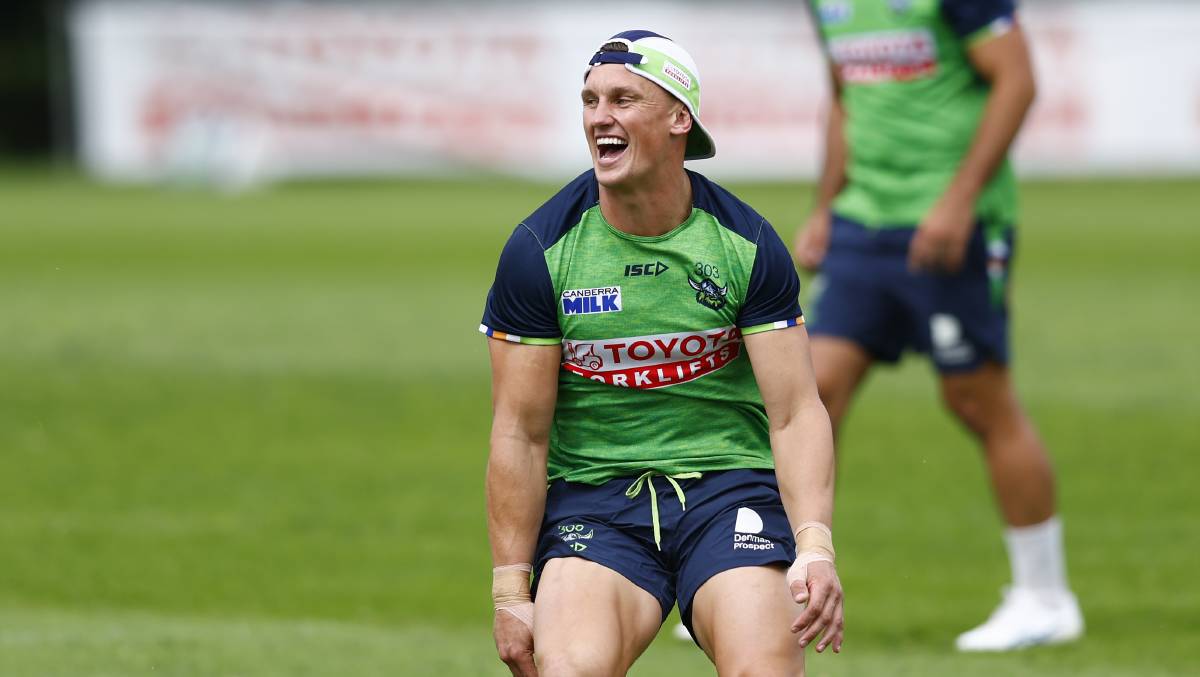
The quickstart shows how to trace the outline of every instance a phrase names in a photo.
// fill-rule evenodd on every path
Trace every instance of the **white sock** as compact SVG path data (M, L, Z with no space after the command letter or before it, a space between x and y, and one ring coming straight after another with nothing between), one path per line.
M1061 522L1056 515L1041 523L1023 527L1007 527L1004 535L1009 555L1014 587L1036 590L1040 592L1052 593L1068 591L1065 568Z

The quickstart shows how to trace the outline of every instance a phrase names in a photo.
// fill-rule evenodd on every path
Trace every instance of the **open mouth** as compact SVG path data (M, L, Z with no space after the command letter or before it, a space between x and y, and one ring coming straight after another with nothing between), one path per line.
M597 139L598 156L601 161L607 163L617 160L625 151L628 147L628 142L617 137L606 136Z

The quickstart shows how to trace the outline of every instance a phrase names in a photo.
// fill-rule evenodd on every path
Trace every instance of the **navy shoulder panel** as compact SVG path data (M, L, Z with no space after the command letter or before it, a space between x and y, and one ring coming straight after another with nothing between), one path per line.
M721 225L737 233L748 241L757 244L762 229L766 224L765 219L749 206L727 190L698 173L689 170L688 174L691 180L694 206L716 217Z
M756 245L756 254L749 281L746 298L739 312L736 325L743 328L776 322L795 320L803 314L798 302L800 282L788 250L772 226L752 208L723 188L695 172L688 172L692 180L694 206L714 215L720 223Z
M525 219L522 223L538 241L543 251L549 249L571 229L579 223L583 213L598 203L598 187L593 170L589 169L578 176Z
M1012 20L1015 13L1015 0L941 0L941 9L943 17L959 37L967 37L998 20Z
M583 213L598 201L598 192L593 172L589 170L572 181L515 228L501 254L494 282L488 294L482 321L485 330L491 335L498 331L513 337L538 338L556 338L561 336L552 282L545 258L545 252L579 222Z

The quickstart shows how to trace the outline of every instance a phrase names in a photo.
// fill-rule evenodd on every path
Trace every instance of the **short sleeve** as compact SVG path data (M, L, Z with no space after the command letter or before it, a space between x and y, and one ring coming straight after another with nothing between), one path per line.
M967 41L972 41L990 34L1001 34L1011 28L1015 13L1015 0L942 0L941 6L943 17L958 36Z
M788 250L773 228L764 221L760 230L754 262L749 280L746 299L739 313L737 324L744 334L749 334L803 324L802 310L798 302L800 282Z
M561 333L557 323L557 312L552 284L542 248L534 234L523 224L516 228L506 244L501 254L494 282L487 296L480 331L493 338L519 343L552 345L561 342Z

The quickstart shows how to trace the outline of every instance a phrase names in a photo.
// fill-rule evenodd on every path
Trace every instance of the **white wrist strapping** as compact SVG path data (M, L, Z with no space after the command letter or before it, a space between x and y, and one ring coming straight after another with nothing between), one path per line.
M493 567L492 596L495 610L499 612L503 611L517 618L532 631L534 606L531 600L529 578L532 567L529 563L514 564Z
M835 552L833 547L831 529L821 522L811 521L800 524L794 532L796 543L796 559L787 572L787 581L789 585L795 580L807 582L807 568L810 563L822 561L833 564L835 560Z

